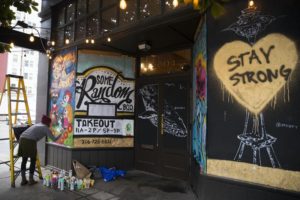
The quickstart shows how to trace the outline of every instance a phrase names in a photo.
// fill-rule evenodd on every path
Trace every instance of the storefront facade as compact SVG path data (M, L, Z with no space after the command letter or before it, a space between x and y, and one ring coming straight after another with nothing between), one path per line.
M274 199L298 199L300 188L300 164L296 157L300 110L297 102L299 87L296 83L299 78L298 52L300 30L297 21L299 4L292 0L287 2L263 0L255 2L257 7L253 10L247 9L248 1L231 2L225 5L226 14L214 20L210 14L202 14L191 5L182 3L175 8L172 1L163 0L151 1L127 1L127 7L124 11L119 8L119 1L80 1L44 2L43 21L44 25L51 25L51 40L55 41L55 50L47 68L48 75L47 98L47 111L53 122L52 131L57 135L62 134L57 142L47 141L44 164L68 170L72 167L72 160L77 160L88 166L104 166L125 169L137 169L168 177L178 178L190 182L199 198L210 199L237 199L242 197L248 199L263 199L267 197ZM292 150L286 150L290 143Z

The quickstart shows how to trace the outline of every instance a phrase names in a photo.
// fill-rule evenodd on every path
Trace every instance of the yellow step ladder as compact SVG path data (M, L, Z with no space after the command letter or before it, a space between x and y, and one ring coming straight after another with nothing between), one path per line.
M5 86L4 90L0 95L0 107L2 102L4 93L7 91L8 114L0 114L2 116L8 117L9 133L9 138L5 138L0 140L9 140L10 154L10 160L8 161L0 162L0 164L4 164L8 165L10 169L10 173L11 187L15 187L15 181L18 176L21 172L21 170L15 170L16 166L15 165L19 158L17 155L14 155L14 150L18 145L18 136L17 138L13 130L18 127L17 122L18 116L23 115L27 116L27 125L30 126L32 125L28 103L23 76L7 74L5 78ZM39 158L37 154L36 164L36 168L40 179L42 179L42 173ZM24 103L26 112L24 113L19 113L19 103ZM11 87L11 79L17 79L18 83L18 87ZM12 91L16 92L16 99L12 99ZM12 105L13 101L15 104L15 109L12 113ZM23 98L20 98L21 93L23 96Z

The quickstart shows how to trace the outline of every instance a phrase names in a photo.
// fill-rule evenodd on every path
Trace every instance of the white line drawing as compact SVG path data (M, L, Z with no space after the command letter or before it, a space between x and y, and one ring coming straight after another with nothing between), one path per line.
M147 119L156 127L158 127L158 85L154 84L148 84L150 85L146 85L139 89L139 94L141 95L145 109L146 110L137 116L141 119ZM185 124L183 120L180 115L176 111L173 106L169 105L167 101L165 99L164 101L164 109L163 114L164 118L163 123L163 131L168 134L178 137L187 137L187 129ZM174 86L169 84L165 84L166 86L170 87Z
M277 139L266 132L264 120L263 115L264 114L260 113L259 116L253 116L252 121L252 126L250 131L248 131L249 125L249 117L250 115L248 111L246 111L246 115L243 133L237 136L237 137L240 141L240 143L238 149L234 158L234 160L239 161L241 160L245 149L245 147L249 146L252 150L253 154L253 164L257 164L261 166L261 150L265 149L269 158L270 161L273 168L282 168L274 150L273 145Z
M229 27L223 30L224 31L232 31L239 36L247 38L248 42L252 45L256 42L256 38L259 33L261 32L276 19L274 16L268 15L262 15L260 11L246 9L241 11L241 15L239 16L237 21L229 26Z

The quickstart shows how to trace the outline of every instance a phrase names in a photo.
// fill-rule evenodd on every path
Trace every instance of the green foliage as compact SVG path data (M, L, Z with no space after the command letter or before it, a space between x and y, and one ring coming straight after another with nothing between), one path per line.
M217 18L223 15L224 15L225 11L225 9L222 5L221 3L214 1L212 1L211 8L211 13L214 18Z
M10 28L11 26L11 22L16 18L15 13L12 9L12 7L15 7L18 11L28 13L30 14L33 11L31 10L38 11L38 3L33 0L1 0L0 7L0 25L1 27ZM9 45L0 43L0 53L7 52L5 51L10 51L10 47Z

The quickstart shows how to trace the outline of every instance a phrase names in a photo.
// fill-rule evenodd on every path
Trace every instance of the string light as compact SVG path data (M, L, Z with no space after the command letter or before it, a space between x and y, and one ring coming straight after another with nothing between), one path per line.
M173 0L173 2L172 3L174 7L177 7L179 3L178 4L178 0Z
M55 46L55 41L51 41L51 45L54 46Z
M91 44L94 44L95 43L94 39L91 39Z
M67 38L65 41L65 44L69 44L70 42L69 38L68 40Z
M122 10L126 9L127 5L126 1L124 0L120 0L120 7Z
M89 43L89 39L86 39L85 42L87 45Z
M30 42L34 42L35 40L33 33L31 33L29 39Z

